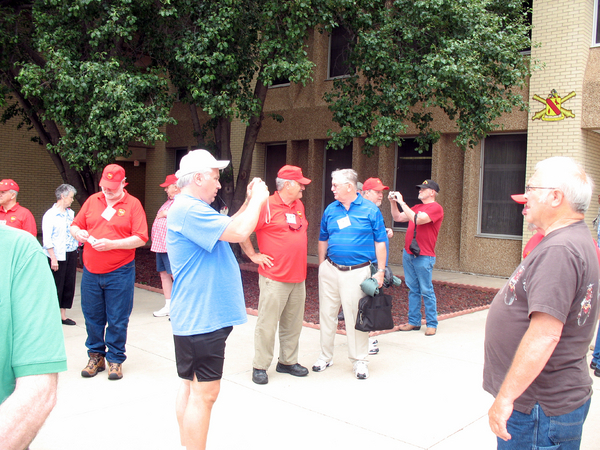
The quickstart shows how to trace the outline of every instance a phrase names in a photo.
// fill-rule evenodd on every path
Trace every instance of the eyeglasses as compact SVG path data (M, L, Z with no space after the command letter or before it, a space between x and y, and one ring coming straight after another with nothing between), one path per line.
M337 183L332 183L332 187L333 189L337 189L342 186L346 184L350 184L347 182L346 183L342 183L336 184Z
M290 230L294 231L298 231L302 228L303 224L302 223L298 224L300 225L296 224L295 223L293 228L292 224L288 223Z
M525 193L527 193L532 190L539 189L547 189L551 190L558 189L554 187L539 187L531 186L527 185L526 187L525 185Z

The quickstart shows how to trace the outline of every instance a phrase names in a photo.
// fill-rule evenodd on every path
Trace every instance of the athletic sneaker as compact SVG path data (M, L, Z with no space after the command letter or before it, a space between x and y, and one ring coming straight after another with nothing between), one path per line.
M356 361L354 364L354 372L357 379L365 379L369 377L369 373L367 363L364 361Z
M329 367L334 364L333 363L332 361L328 362L326 362L321 359L320 359L313 365L312 370L316 372L320 372L324 371L327 367Z
M170 307L166 305L163 308L158 311L156 311L152 314L156 317L160 317L169 316L170 312Z

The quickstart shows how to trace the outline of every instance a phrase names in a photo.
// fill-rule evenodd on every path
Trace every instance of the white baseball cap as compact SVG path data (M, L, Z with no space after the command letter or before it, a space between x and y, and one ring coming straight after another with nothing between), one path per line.
M202 171L205 169L223 169L229 165L230 161L228 160L216 160L212 154L206 150L202 149L197 149L189 152L180 160L180 168L175 174L178 179L188 174Z

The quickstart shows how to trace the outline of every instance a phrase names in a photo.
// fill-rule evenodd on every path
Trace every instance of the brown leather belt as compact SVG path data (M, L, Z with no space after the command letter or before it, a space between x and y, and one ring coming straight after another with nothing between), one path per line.
M328 257L326 257L326 260L340 271L349 271L365 267L371 264L370 261L365 262L360 264L349 266L339 265L334 262Z

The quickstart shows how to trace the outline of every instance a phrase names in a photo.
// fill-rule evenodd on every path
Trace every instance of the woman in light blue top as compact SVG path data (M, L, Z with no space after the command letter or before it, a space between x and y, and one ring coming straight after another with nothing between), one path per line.
M44 215L42 220L43 242L43 249L48 257L56 285L62 321L63 325L76 325L75 321L66 317L66 310L72 307L76 283L77 253L78 243L72 236L69 230L74 218L74 212L70 208L77 190L69 184L62 184L55 190L57 201Z

